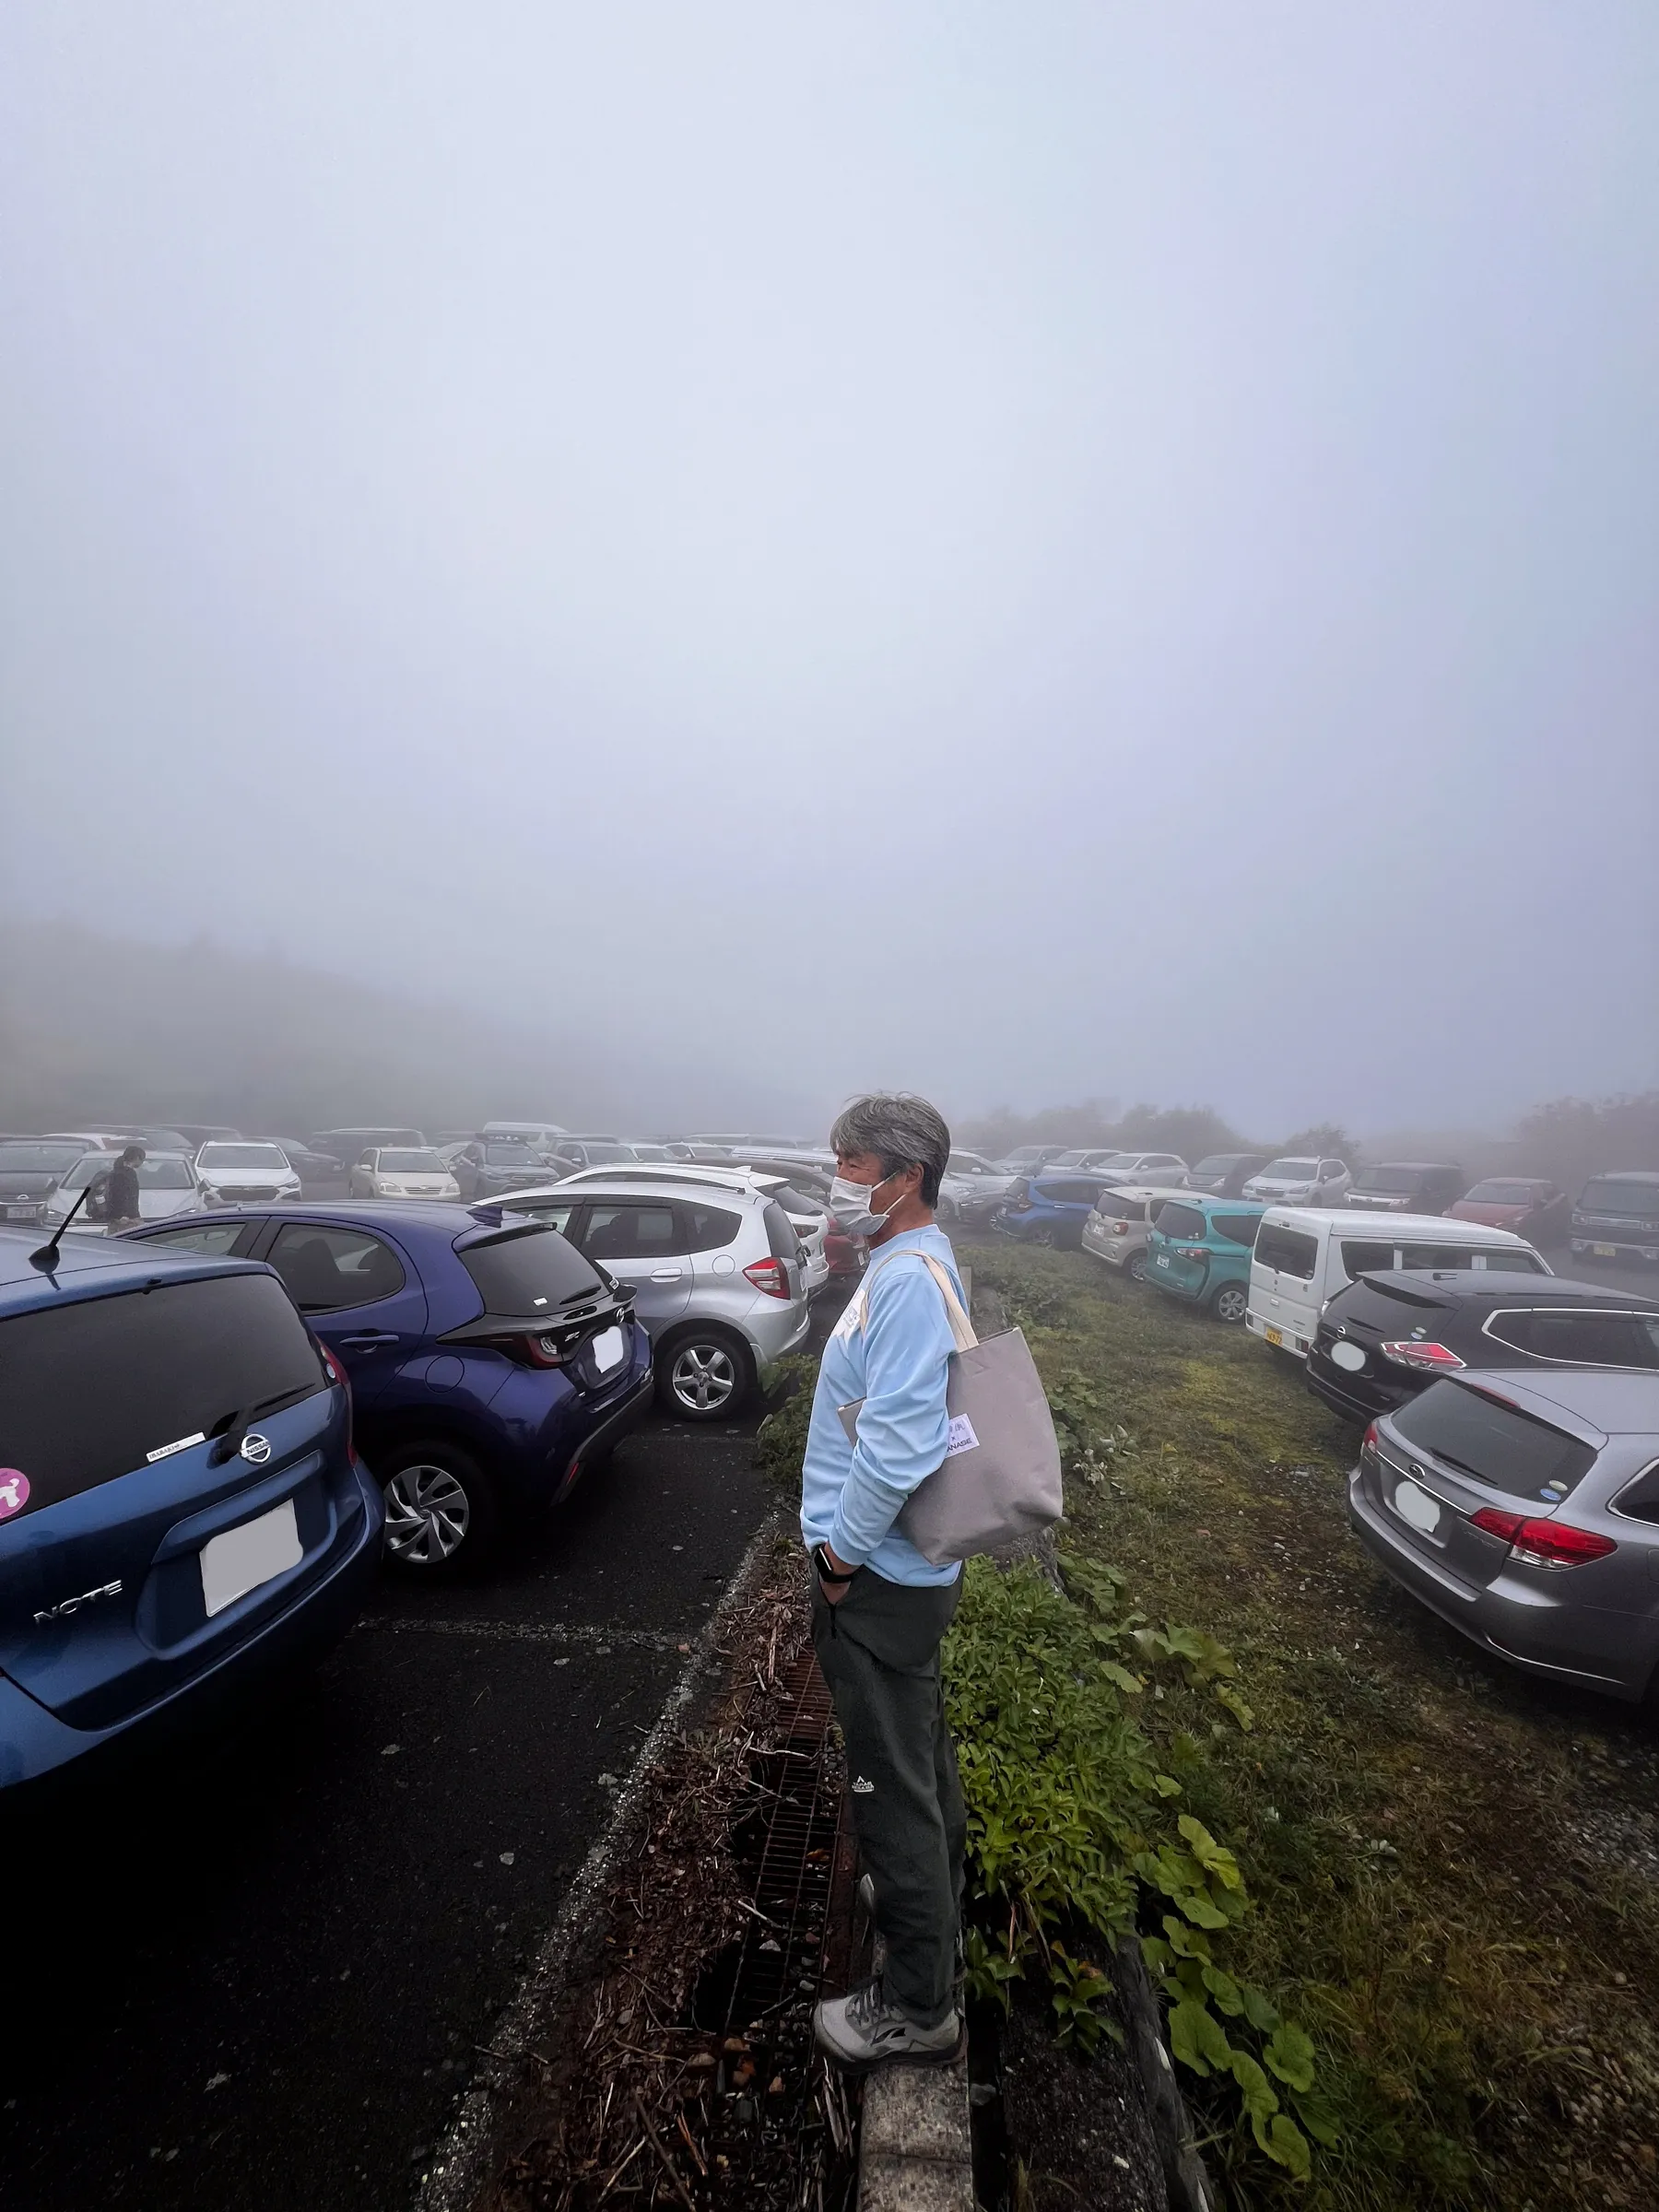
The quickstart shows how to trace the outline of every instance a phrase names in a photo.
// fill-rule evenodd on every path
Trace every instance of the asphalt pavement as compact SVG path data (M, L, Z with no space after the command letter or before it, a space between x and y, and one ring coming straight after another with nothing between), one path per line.
M223 1735L174 1752L128 1779L2 1826L6 2033L0 2061L0 2206L59 2212L124 2204L168 2212L391 2212L402 2204L578 1868L607 1820L613 1796L771 1500L752 1463L759 1408L738 1425L693 1427L653 1417L548 1525L520 1539L487 1579L436 1591L383 1580L362 1623L321 1669Z

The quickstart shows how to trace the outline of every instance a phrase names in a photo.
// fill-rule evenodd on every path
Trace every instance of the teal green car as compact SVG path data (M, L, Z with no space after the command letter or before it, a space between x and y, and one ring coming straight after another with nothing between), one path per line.
M1170 1296L1206 1307L1217 1319L1230 1324L1241 1324L1246 1313L1253 1241L1265 1206L1264 1203L1194 1194L1166 1202L1149 1233L1144 1279Z

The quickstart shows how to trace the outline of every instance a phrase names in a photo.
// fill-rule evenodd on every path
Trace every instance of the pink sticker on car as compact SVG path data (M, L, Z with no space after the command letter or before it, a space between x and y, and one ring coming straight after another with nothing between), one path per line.
M20 1470L13 1468L0 1468L0 1520L9 1518L24 1509L30 1493L30 1486L27 1476Z

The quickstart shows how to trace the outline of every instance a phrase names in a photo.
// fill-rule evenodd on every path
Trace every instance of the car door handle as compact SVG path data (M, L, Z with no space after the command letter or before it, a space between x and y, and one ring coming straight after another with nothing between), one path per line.
M674 1282L681 1279L683 1270L677 1267L658 1269L652 1272L649 1279L654 1283L664 1283Z
M395 1333L371 1330L340 1336L335 1341L343 1346L357 1348L371 1348L378 1346L396 1343L398 1338Z

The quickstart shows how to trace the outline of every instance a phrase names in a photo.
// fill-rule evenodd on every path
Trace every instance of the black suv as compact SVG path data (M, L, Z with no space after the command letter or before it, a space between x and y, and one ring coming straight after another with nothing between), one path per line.
M1469 1182L1461 1167L1448 1163L1397 1162L1378 1164L1358 1173L1345 1198L1348 1207L1439 1216L1464 1195Z
M1590 1253L1601 1257L1659 1262L1659 1171L1610 1171L1590 1179L1571 1208L1570 1241L1573 1253Z
M1320 1316L1306 1368L1307 1385L1343 1418L1364 1423L1401 1406L1438 1377L1468 1369L1523 1368L1537 1364L1659 1370L1659 1300L1559 1277L1489 1270L1368 1272L1330 1298Z
M546 1188L573 1171L570 1162L562 1159L553 1159L536 1148L514 1139L477 1138L461 1147L450 1159L451 1171L455 1177L464 1201L495 1198L521 1189Z
M1201 1159L1187 1174L1187 1186L1194 1190L1214 1195L1233 1198L1241 1196L1245 1182L1270 1165L1270 1156L1243 1153L1212 1155Z

